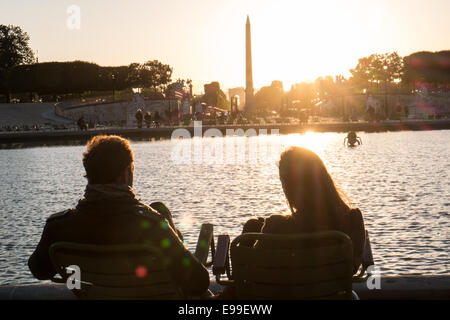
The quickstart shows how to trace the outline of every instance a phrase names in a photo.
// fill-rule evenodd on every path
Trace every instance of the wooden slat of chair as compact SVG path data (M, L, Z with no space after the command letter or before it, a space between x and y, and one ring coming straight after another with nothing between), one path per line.
M333 231L313 234L289 235L255 234L244 234L235 239L231 246L231 255L233 272L232 276L238 297L245 299L351 299L351 288L353 253L352 243L348 236L339 232ZM255 247L239 246L241 240L245 244L250 240L258 241Z
M207 260L209 253L211 247L212 252L212 256L214 256L214 241L213 228L214 230L213 224L204 223L206 224L202 224L199 235L196 248L194 255L203 265L208 265Z
M53 263L63 278L67 278L65 268L71 265L77 265L80 269L82 291L74 290L75 294L81 298L90 299L157 299L182 298L181 291L174 284L164 265L163 257L157 248L141 245L101 246L59 242L52 245L50 249L50 255Z
M287 249L273 250L266 250L257 248L241 247L231 247L231 253L233 261L233 265L250 262L254 265L262 267L278 267L283 265L293 267L303 267L330 264L334 264L342 262L347 258L345 254L347 250L345 245L340 245L336 246L330 247L325 250L319 250L314 248L301 250L291 250Z
M71 254L63 252L58 252L58 263L68 266L72 264L78 265L83 272L90 272L95 273L115 275L127 273L129 269L135 271L138 266L145 265L147 273L152 272L160 272L165 270L165 268L159 260L159 258L151 255L151 253L147 253L148 255L145 259L142 257L134 257L126 254L120 255L107 255L103 254L87 255L80 252L75 252ZM93 263L94 259L97 263ZM117 263L120 259L120 264Z
M213 266L212 270L214 275L219 275L224 274L227 270L228 255L230 242L230 237L227 235L219 235L218 237L217 244L216 253L214 257Z

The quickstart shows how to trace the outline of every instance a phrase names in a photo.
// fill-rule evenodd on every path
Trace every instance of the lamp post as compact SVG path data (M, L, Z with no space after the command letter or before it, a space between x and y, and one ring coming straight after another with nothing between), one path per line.
M387 65L384 65L383 67L385 79L385 89L384 87L385 95L385 101L384 105L385 107L385 113L387 119L388 117L388 110L387 93L387 82L388 78L387 69L388 69Z
M115 87L116 81L115 74L112 74L113 86L113 93L112 91L113 95L113 103L115 100Z

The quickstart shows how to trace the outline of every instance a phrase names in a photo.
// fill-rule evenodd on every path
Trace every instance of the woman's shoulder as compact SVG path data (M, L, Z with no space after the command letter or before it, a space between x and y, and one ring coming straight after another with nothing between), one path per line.
M358 222L363 222L363 216L361 210L358 208L351 208L349 212L350 218L351 221Z
M362 215L362 213L360 209L358 208L351 208L350 211L351 214L358 214Z
M356 231L354 230L364 228L364 221L362 213L360 209L358 208L352 208L347 212L349 213L345 216L346 218L342 221L342 225L343 231L347 233Z

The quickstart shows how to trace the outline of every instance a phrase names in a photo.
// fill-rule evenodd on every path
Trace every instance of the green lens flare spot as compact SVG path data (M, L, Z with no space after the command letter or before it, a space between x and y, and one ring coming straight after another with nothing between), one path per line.
M141 224L141 228L145 229L149 228L150 224L149 221L145 220L142 220L140 226Z
M191 259L189 258L184 258L182 262L183 264L183 266L188 267L189 267L191 263Z
M207 247L207 241L205 240L200 240L200 241L199 245L203 248Z
M162 248L166 248L170 247L171 244L170 239L166 238L164 238L161 242L161 246Z
M167 229L168 227L168 222L166 221L161 221L160 225L162 229Z
M163 258L163 263L165 266L169 266L170 265L172 261L170 257L167 257Z

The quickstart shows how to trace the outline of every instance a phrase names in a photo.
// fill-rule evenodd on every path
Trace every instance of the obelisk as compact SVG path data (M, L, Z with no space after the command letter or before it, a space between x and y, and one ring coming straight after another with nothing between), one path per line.
M251 42L251 29L249 17L247 14L246 29L246 78L245 101L245 108L246 112L251 113L254 111L253 101L254 93L253 85L252 66Z

